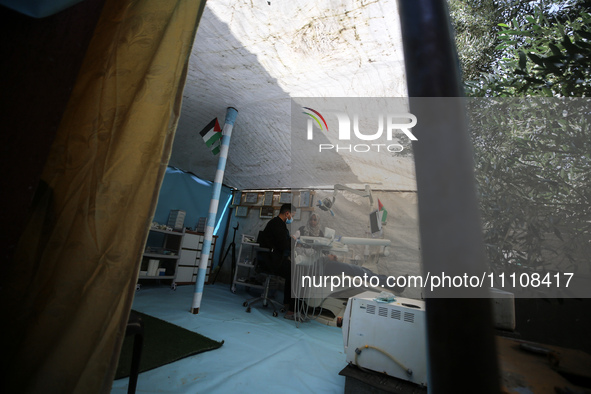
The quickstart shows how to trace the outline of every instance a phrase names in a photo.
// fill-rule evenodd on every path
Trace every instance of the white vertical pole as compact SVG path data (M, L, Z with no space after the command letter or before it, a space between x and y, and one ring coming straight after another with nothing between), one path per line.
M220 154L213 187L212 199L211 199L208 217L205 230L205 234L195 286L195 290L191 312L198 315L202 297L211 245L219 201L221 189L227 158L232 129L238 113L238 111L234 108L228 106L224 125L222 131L222 138Z

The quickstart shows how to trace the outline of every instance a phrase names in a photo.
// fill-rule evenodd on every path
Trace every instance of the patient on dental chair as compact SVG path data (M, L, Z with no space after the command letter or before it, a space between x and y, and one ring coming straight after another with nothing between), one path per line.
M325 228L326 238L320 229L318 217L315 213L312 213L306 226L302 226L296 233L294 237L300 239L295 250L295 256L294 260L296 265L314 267L305 271L312 276L335 277L350 277L367 278L367 282L377 287L394 293L398 295L403 292L406 286L400 287L393 283L388 283L388 277L385 275L377 274L365 267L340 261L336 254L332 253L331 250L338 249L337 243L328 238L334 238L334 230Z
M301 226L296 234L296 238L299 236L307 236L320 237L324 237L324 233L320 228L320 223L318 215L315 213L311 213L308 220L307 224L305 226Z
M378 259L384 255L384 247L390 244L389 240L373 238L339 237L335 236L335 230L327 227L321 230L318 216L312 212L306 225L301 227L292 235L296 240L296 245L292 250L294 289L298 312L307 319L321 316L331 322L336 322L338 316L342 316L344 312L344 305L343 300L365 291L374 291L377 295L385 292L398 296L405 290L407 281L403 281L404 287L397 286L396 280L390 280L388 276L376 273L361 265L355 254L355 248L360 246L374 252L366 255L371 266L377 266ZM347 256L356 256L352 263L347 262ZM353 249L349 249L349 245L353 245Z

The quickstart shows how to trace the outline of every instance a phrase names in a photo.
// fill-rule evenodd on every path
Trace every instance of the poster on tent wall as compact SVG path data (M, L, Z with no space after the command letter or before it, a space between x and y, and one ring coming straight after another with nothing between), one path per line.
M241 201L242 194L241 191L237 190L236 190L234 191L233 192L233 198L232 205L237 206L235 205L240 205Z
M263 204L265 206L272 206L273 204L273 200L274 192L270 191L268 191L264 193L264 197Z

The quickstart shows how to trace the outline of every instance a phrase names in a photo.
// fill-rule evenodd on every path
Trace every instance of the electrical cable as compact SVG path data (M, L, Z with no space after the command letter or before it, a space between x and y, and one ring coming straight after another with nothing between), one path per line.
M318 319L322 313L323 309L322 305L328 297L327 296L323 297L320 306L320 310L317 315L315 310L319 307L313 307L311 313L308 299L317 298L320 297L313 297L312 294L314 289L311 287L298 286L298 282L296 279L296 286L294 287L295 303L295 312L302 318L300 318L301 322ZM313 277L317 276L322 278L323 270L323 266L317 262L321 260L322 252L311 247L313 251L312 255L308 255L308 259L315 263L307 265L309 264L296 265L296 276L300 278L304 276ZM296 321L296 326L300 327L298 324L300 321Z
M377 347L369 345L365 345L361 348L368 349L372 349L376 350L385 355L393 361L405 371L408 375L412 375L412 370L404 365L404 364L394 357L387 352ZM358 360L357 362L358 357L362 352L363 351L359 348L355 348L355 355L354 362L360 369L365 371L365 369L359 365Z

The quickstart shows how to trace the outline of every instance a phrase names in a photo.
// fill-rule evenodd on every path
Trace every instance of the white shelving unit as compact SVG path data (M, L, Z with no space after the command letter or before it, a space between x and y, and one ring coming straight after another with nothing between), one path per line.
M242 235L242 241L240 245L239 252L236 264L236 268L232 282L231 291L235 293L237 285L254 288L264 289L264 286L259 284L249 283L248 280L254 272L255 264L254 266L254 261L257 251L267 251L270 249L261 248L259 244L249 241L249 239L254 239L254 236Z
M174 290L177 287L175 281L177 270L178 261L180 257L180 251L184 232L164 230L155 228L151 228L146 245L145 251L143 255L141 265L137 288L139 291L142 281L155 280L167 280L171 282L171 286Z
M185 231L181 246L180 257L178 264L176 279L176 283L180 285L193 284L195 283L201 258L201 252L203 247L204 233L188 231ZM210 252L207 267L205 282L205 284L209 284L211 271L213 264L213 260L218 236L213 235L211 243Z

